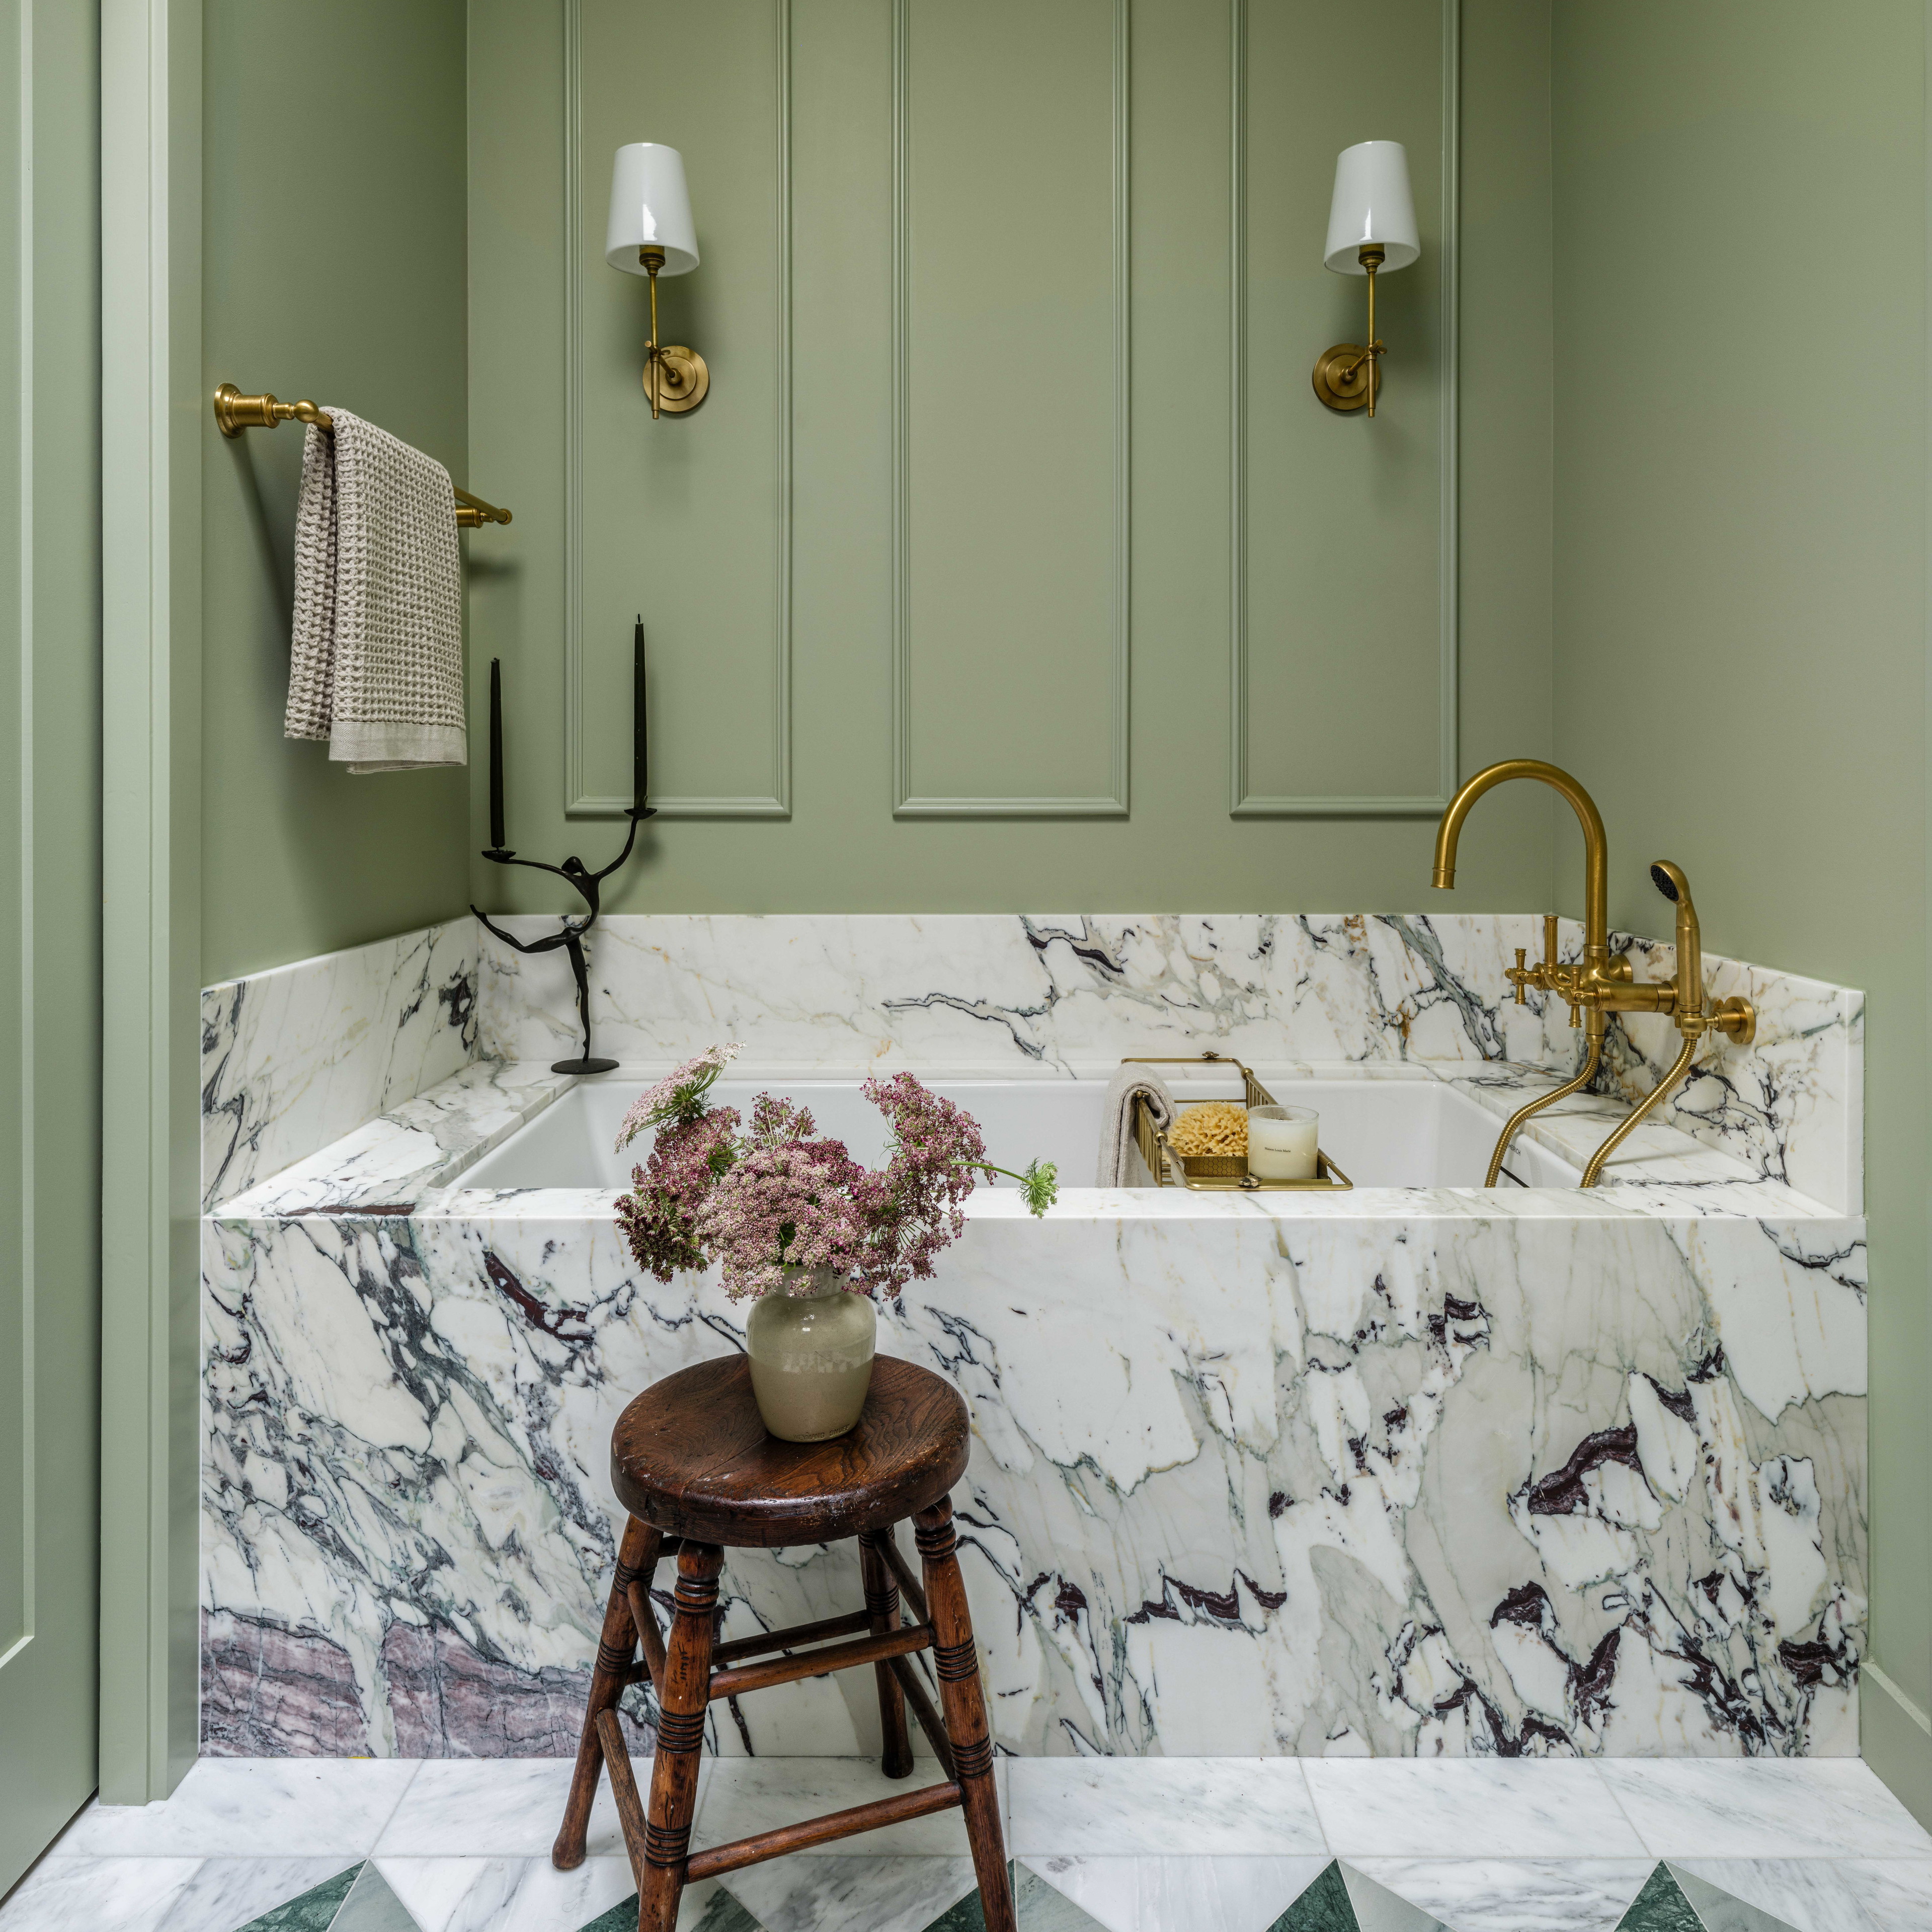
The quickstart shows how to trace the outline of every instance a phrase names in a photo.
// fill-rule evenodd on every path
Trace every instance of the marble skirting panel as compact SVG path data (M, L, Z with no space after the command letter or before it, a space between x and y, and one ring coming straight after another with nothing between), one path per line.
M1660 1104L1657 1116L1718 1150L1736 1156L1762 1178L1784 1183L1844 1214L1862 1214L1864 997L1861 992L1706 952L1702 962L1706 994L1714 1000L1742 994L1756 1007L1756 1037L1746 1047L1714 1034L1706 1038L1688 1074ZM1675 1060L1682 1040L1668 1018L1648 1013L1612 1016L1598 1088L1609 1097L1632 1104L1653 1089ZM1612 936L1612 953L1628 957L1637 981L1670 981L1676 974L1675 946L1620 933ZM1542 1008L1547 1036L1542 1060L1567 1072L1575 1068L1578 1046L1562 1001L1550 999ZM1568 961L1581 958L1582 927L1568 920L1559 928L1559 956Z
M202 991L202 1198L205 1210L225 1202L458 1072L477 1054L477 922L467 918L213 986Z
M745 1040L761 1069L905 1065L1010 1072L1092 1071L1134 1052L1193 1054L1207 1048L1256 1060L1538 1060L1546 1049L1539 1006L1515 1007L1502 972L1517 946L1537 945L1538 922L1522 916L616 916L602 920L589 943L597 1049L629 1064L670 1065L722 1039ZM577 1040L574 986L561 956L523 956L483 934L483 1052L505 1060L554 1060ZM555 923L542 918L505 918L506 930L530 938Z
M1661 1212L1613 1198L1414 1192L1294 1205L1114 1196L1035 1223L1008 1196L981 1196L938 1275L882 1312L881 1345L949 1376L971 1405L974 1456L955 1502L992 1720L1002 1749L1039 1755L1851 1754L1865 1589L1864 1246L1856 1222ZM571 1748L615 1546L607 1444L623 1402L652 1379L740 1343L743 1315L706 1278L641 1279L604 1213L550 1214L539 1196L524 1211L205 1222L208 1417L204 1498L204 1748L212 1754L552 1754ZM711 1713L710 1746L725 1754L846 1754L875 1742L870 1672L763 1691ZM734 1555L725 1575L728 1636L851 1609L860 1599L851 1550ZM630 1713L641 1743L651 1713L640 1689Z

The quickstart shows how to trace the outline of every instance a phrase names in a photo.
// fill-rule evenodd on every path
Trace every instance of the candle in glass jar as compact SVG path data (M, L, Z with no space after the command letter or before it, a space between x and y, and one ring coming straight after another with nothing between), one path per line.
M1312 1180L1317 1174L1318 1115L1313 1109L1276 1106L1252 1108L1249 1110L1247 1165L1250 1174L1258 1180Z

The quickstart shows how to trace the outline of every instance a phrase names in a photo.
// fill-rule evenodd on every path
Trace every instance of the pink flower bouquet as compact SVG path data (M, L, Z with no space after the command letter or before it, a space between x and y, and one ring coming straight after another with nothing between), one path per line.
M715 1046L662 1080L632 1108L617 1139L620 1150L647 1126L657 1131L649 1158L634 1171L634 1191L619 1202L619 1217L640 1264L667 1283L676 1270L719 1262L726 1290L735 1298L812 1290L812 1271L829 1268L856 1292L896 1295L910 1280L932 1276L933 1258L964 1230L962 1204L982 1174L1004 1174L1020 1183L1032 1213L1042 1216L1058 1195L1054 1166L1036 1161L1022 1174L988 1162L979 1126L964 1109L929 1090L910 1072L866 1081L862 1091L886 1116L892 1132L886 1166L876 1172L851 1160L843 1142L819 1137L809 1110L766 1094L755 1100L746 1130L735 1108L709 1108L704 1096L739 1048Z

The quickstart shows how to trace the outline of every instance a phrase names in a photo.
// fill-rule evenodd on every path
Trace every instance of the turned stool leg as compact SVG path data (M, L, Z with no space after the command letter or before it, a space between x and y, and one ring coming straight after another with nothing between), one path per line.
M898 1583L886 1562L882 1547L890 1531L862 1532L859 1537L863 1586L872 1635L885 1635L898 1629L901 1622ZM898 1680L888 1663L874 1664L884 1743L882 1768L885 1777L897 1779L909 1776L914 1767L908 1731L904 1695Z
M597 1726L600 1714L617 1706L640 1639L628 1604L628 1586L640 1582L647 1597L662 1540L661 1532L630 1516L623 1532L596 1660L577 1760L562 1824L553 1848L552 1862L557 1869L568 1870L580 1864L585 1857L587 1826L604 1760Z
M986 1932L1016 1932L993 1767L993 1753L980 1679L970 1613L956 1558L951 1501L944 1498L918 1513L914 1521L932 1630L932 1654L939 1682L946 1731L952 1746Z
M686 1540L680 1556L674 1621L669 1639L644 1838L644 1868L640 1874L639 1932L674 1932L695 1806L704 1726L708 1706L722 1548Z

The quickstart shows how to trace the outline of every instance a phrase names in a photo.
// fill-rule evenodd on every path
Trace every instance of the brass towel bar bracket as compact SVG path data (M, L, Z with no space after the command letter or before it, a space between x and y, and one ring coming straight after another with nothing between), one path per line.
M332 417L307 398L292 404L280 402L272 394L246 394L226 382L215 391L212 409L224 437L233 440L251 428L274 428L283 422L297 420L328 432L334 428ZM456 502L455 520L459 527L476 529L486 524L509 524L513 519L511 511L492 505L452 485Z

